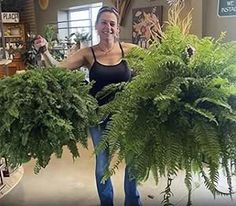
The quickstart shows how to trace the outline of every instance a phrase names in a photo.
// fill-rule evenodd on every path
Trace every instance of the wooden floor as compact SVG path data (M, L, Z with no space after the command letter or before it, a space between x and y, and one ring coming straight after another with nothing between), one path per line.
M81 157L74 162L73 161L69 152L65 147L63 157L64 158L60 159L53 158L50 162L46 169L42 169L38 175L35 175L33 171L34 163L34 160L24 165L24 174L19 184L0 200L0 206L82 206L99 206L99 201L96 190L94 174L94 157L92 153L91 141L89 144L89 150L81 149L80 147ZM235 200L231 201L229 197L217 197L214 199L211 193L205 189L205 186L195 176L194 183L194 188L192 198L193 206L236 206L236 195L233 196ZM142 201L144 206L156 206L160 205L164 195L160 193L165 189L166 183L165 178L161 179L157 187L151 177L146 182L139 186L139 190L141 195ZM183 181L184 173L180 172L178 176L173 181L173 189L174 197L171 199L176 206L182 206L186 205L187 194L185 186ZM112 177L115 195L114 200L115 206L122 206L124 201L123 182L124 166L122 165L116 175ZM219 188L223 190L227 190L227 186L222 178L220 182ZM234 178L233 186L236 190L236 182Z

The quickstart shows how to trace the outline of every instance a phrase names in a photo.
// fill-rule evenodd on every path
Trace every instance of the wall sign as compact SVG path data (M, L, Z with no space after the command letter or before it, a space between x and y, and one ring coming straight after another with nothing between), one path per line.
M218 0L218 16L223 17L229 17L236 16L236 0Z
M19 23L19 13L17 12L2 12L2 22L5 23Z

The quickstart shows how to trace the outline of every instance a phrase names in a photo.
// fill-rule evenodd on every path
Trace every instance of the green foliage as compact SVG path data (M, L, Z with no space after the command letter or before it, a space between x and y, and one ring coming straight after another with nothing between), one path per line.
M46 24L43 29L43 35L46 40L47 40L48 44L48 48L51 49L53 48L54 40L57 40L56 26L51 24Z
M90 120L95 120L95 111L97 107L96 100L88 94L91 85L84 82L84 74L80 72L71 72L58 68L49 68L44 70L40 69L30 70L22 74L16 75L0 80L0 136L0 156L5 156L12 167L28 161L32 158L36 159L37 163L34 172L38 172L41 167L46 167L53 152L60 158L63 151L63 146L67 146L72 154L73 158L79 157L79 153L77 148L76 143L80 143L87 148L87 128L89 124L93 124Z
M76 43L86 41L90 41L92 38L91 34L87 32L83 32L81 33L78 32L74 33L75 38L73 39Z
M46 24L43 29L43 33L45 38L48 42L51 42L54 38L55 40L56 34L56 30L55 25Z
M154 43L147 51L137 48L129 54L129 62L133 68L137 68L140 72L121 92L117 94L114 100L101 108L103 112L112 113L112 119L109 123L102 143L97 147L97 152L109 147L109 162L118 154L118 161L111 165L104 178L114 173L119 163L123 158L130 169L130 173L139 181L145 181L151 171L156 181L162 176L171 175L176 175L179 170L186 170L185 183L191 194L192 172L200 172L207 188L215 195L219 194L223 195L232 194L231 175L235 173L236 141L236 86L235 82L236 66L236 43L222 43L221 38L217 40L208 37L201 39L191 35L184 35L177 26L169 26L161 43ZM227 174L227 181L229 185L229 191L223 192L217 189L219 177L218 168L223 168ZM187 49L191 46L197 50L190 58Z

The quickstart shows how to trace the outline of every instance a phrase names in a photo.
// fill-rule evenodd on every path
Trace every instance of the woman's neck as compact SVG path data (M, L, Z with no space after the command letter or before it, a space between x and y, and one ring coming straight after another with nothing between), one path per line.
M109 39L105 40L99 42L101 43L97 44L105 48L109 48L113 47L116 42L116 41Z
M114 48L116 44L116 41L101 41L98 45L98 49L104 53L110 53Z

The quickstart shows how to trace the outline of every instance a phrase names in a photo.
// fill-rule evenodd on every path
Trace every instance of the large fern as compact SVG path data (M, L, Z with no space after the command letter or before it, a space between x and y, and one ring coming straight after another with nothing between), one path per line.
M9 166L16 166L28 161L32 158L37 160L35 173L42 167L46 167L50 160L51 155L55 153L59 157L61 157L65 144L69 148L72 154L73 158L78 157L79 153L76 144L79 143L87 148L87 127L92 124L91 120L95 120L96 115L94 112L97 107L96 100L88 94L92 85L84 83L84 75L80 72L71 72L58 68L48 68L44 70L40 69L33 70L29 70L25 73L5 78L0 80L0 136L0 156L5 156L8 160Z
M117 94L114 100L101 108L101 111L113 114L108 126L103 140L97 149L98 153L101 149L109 148L109 157L110 163L114 156L118 155L119 159L115 166L111 164L107 176L114 173L121 159L125 159L126 163L130 168L130 174L139 181L146 180L151 170L157 182L161 176L170 175L177 175L178 170L186 170L185 184L191 193L192 172L197 170L201 173L207 188L214 194L232 194L231 175L235 173L236 141L236 86L235 82L236 66L236 43L222 43L223 36L218 40L208 37L200 39L193 35L183 33L178 25L169 25L166 30L161 43L156 42L146 51L136 47L127 58L132 67L137 67L140 72L121 92ZM229 191L219 191L217 187L219 176L218 171L220 167L226 170L229 187ZM190 57L187 49L191 46L197 51ZM138 59L135 63L134 58Z

